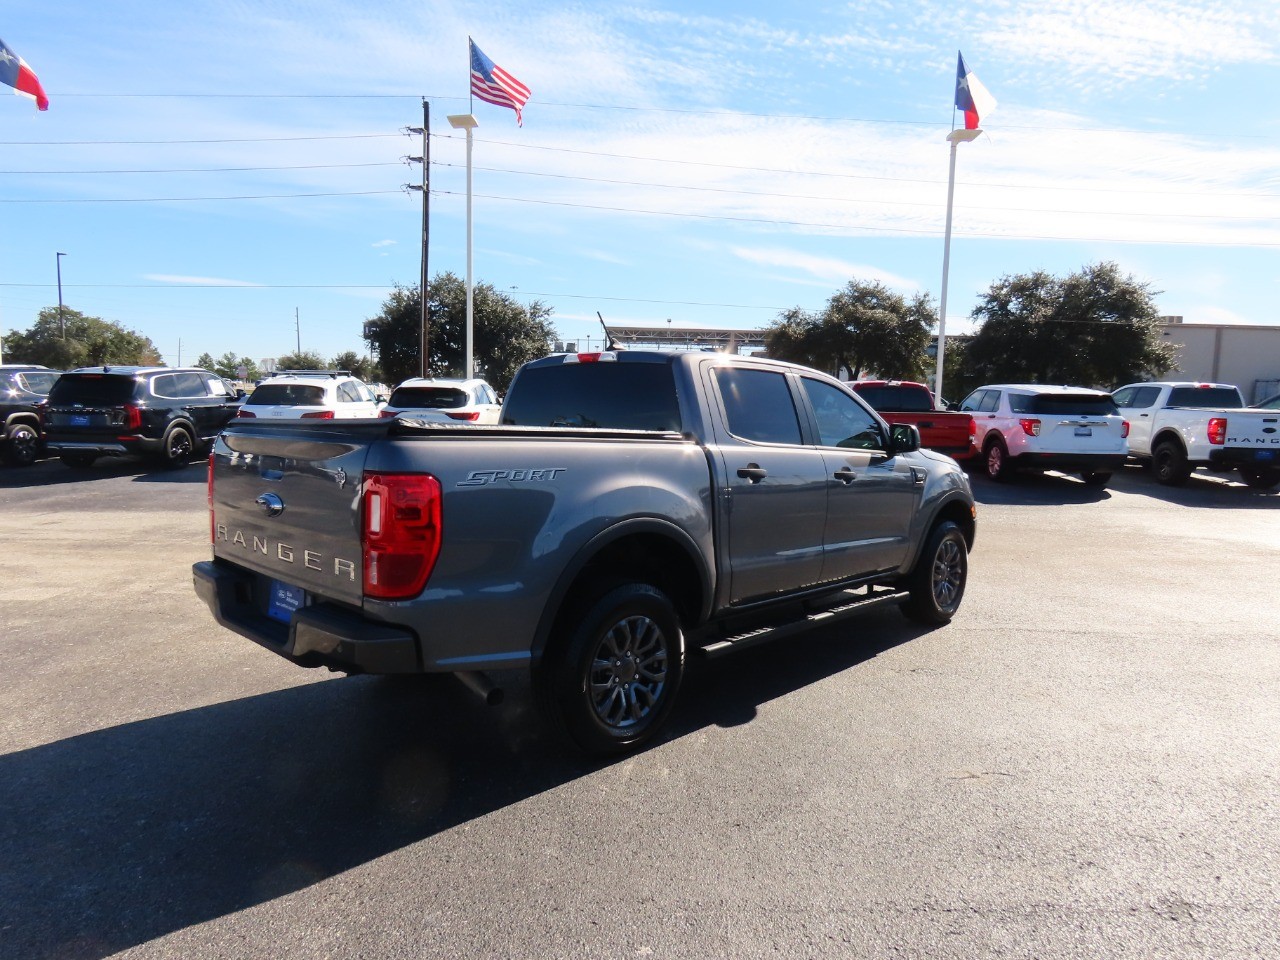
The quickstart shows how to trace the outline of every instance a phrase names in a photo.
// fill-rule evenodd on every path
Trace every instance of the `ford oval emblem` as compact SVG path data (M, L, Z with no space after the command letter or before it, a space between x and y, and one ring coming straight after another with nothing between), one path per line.
M262 508L267 517L272 518L279 516L284 512L285 506L284 502L280 496L274 493L269 492L263 494L256 498L255 503Z

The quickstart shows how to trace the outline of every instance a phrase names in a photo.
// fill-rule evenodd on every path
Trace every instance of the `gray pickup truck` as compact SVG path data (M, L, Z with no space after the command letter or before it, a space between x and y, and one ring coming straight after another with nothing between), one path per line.
M447 426L410 420L233 422L218 439L209 461L212 559L193 566L195 587L219 623L300 665L358 673L452 673L496 701L493 670L529 668L540 705L584 750L603 756L637 748L655 735L671 712L689 655L715 655L892 602L923 624L945 625L961 605L975 532L975 508L967 477L952 459L919 448L919 433L910 425L892 427L840 382L799 365L719 354L616 351L550 356L523 366L511 385L497 426Z

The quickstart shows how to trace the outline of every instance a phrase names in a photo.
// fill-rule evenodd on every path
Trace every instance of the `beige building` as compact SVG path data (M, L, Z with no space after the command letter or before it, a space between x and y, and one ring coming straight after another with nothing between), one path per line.
M1181 317L1161 317L1161 329L1164 340L1179 346L1177 366L1165 376L1170 379L1181 379L1228 383L1238 385L1248 402L1253 403L1280 392L1280 326L1183 323Z

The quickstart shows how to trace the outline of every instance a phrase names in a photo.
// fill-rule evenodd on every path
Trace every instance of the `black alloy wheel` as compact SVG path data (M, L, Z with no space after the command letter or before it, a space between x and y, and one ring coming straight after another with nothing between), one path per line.
M4 444L4 461L11 466L28 466L34 463L39 456L40 438L37 429L26 423L17 423L10 428Z
M909 619L929 626L939 626L949 623L958 610L963 598L967 581L968 555L967 543L959 526L954 521L944 521L933 529L906 583L910 595L900 608Z

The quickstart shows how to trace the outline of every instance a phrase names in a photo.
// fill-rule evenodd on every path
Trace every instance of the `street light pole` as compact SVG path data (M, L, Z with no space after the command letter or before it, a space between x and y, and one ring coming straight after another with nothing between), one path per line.
M62 257L67 255L61 251L56 253L59 316L61 339L65 341L65 326L60 263Z
M474 313L473 290L473 217L472 213L473 191L473 131L478 125L476 118L470 114L465 115L449 115L447 119L453 128L466 130L466 247L467 255L465 359L463 378L469 380L473 375L473 321Z
M935 402L940 402L942 398L944 365L947 294L949 274L949 259L952 223L952 210L954 190L957 149L960 142L971 142L984 132L980 129L957 129L950 132L946 138L950 143L950 163L944 237L944 252L939 312L939 329L936 356L935 389Z

